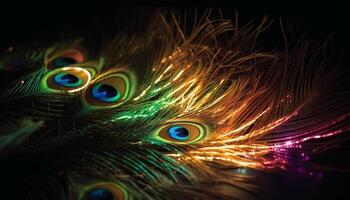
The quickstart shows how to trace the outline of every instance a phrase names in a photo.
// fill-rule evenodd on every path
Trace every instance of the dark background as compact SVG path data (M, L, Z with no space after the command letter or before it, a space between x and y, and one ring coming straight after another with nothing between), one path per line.
M11 6L3 4L0 8L0 46L1 50L11 45L19 44L24 45L33 41L52 40L61 37L60 32L64 31L76 34L83 32L88 32L94 35L102 36L117 29L134 17L142 20L152 12L153 8L159 6L177 8L175 9L196 8L203 10L208 7L220 8L226 16L232 15L236 9L239 13L240 19L243 23L255 18L260 18L265 15L275 18L282 17L283 21L291 22L295 28L297 34L307 33L310 39L322 40L330 36L334 37L334 43L337 48L337 52L342 55L345 67L349 73L350 43L348 26L350 25L349 8L346 3L336 2L304 2L292 1L270 2L257 2L247 1L243 2L201 0L193 1L181 1L151 0L149 1L134 1L102 2L98 3L50 1L37 3L10 2ZM330 171L325 173L322 178L318 179L298 175L286 174L263 175L266 179L261 198L266 199L350 199L348 193L350 176L349 172ZM349 159L350 143L346 142L338 148L326 153L319 157L315 158L317 162L344 169L350 169Z

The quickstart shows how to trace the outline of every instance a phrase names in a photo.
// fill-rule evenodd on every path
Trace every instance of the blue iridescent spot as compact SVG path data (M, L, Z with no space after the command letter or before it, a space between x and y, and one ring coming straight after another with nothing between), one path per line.
M177 140L184 141L188 139L189 137L189 131L185 128L183 126L175 125L176 126L171 126L167 131L167 132L169 136L170 137Z
M66 73L67 72L62 72L54 76L54 82L64 87L68 87L71 88L75 87L80 86L83 82L80 78L72 74Z
M91 91L93 97L99 100L104 102L111 103L116 102L121 96L120 94L115 87L111 86L112 85L102 84L99 83L94 86L93 87Z
M114 197L112 193L108 190L103 188L99 188L101 189L96 189L89 192L88 196L88 200L114 200Z
M55 59L54 59L52 63L53 66L56 67L63 67L77 63L75 59L67 57L60 57Z

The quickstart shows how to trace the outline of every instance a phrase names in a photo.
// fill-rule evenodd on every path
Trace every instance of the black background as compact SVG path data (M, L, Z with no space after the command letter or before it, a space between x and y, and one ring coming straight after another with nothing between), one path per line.
M322 40L333 34L339 55L343 55L343 60L348 71L349 61L350 36L348 28L349 24L349 6L341 1L312 2L284 1L277 2L247 1L242 2L224 1L200 1L179 1L152 0L148 1L136 1L96 2L92 3L86 2L75 2L51 1L34 3L30 2L2 2L0 9L0 48L3 49L11 45L24 44L37 40L55 40L60 31L89 32L102 35L110 29L119 28L115 23L128 23L126 15L130 17L137 17L145 15L155 7L162 6L180 9L189 8L198 8L203 10L208 7L220 8L225 13L229 14L237 10L242 21L260 17L267 15L272 18L281 17L285 20L296 24L300 32L306 32L311 39ZM262 198L271 199L350 199L348 192L350 172L326 172L322 179L316 181L289 175L271 175ZM319 157L318 161L350 170L349 159L349 142L345 142L338 148Z

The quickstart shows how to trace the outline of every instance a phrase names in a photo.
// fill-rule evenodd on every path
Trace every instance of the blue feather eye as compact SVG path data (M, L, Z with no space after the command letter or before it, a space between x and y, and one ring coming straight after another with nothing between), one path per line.
M94 190L93 190L88 193L88 198L86 199L91 200L114 200L114 196L113 195L109 190L103 188L99 188Z
M84 62L85 57L81 51L77 49L69 49L64 51L45 59L45 64L49 72L42 78L41 88L48 91L53 92L65 91L70 92L76 92L81 90L85 88L90 84L91 78L94 73L94 70L88 66L84 66L84 68L78 66L74 66L74 64L80 63Z
M94 85L91 90L92 96L97 99L104 102L111 103L116 102L121 96L119 91L114 87L110 85L98 83Z
M54 56L48 60L47 66L49 69L53 69L57 68L66 67L74 64L81 63L85 60L83 53L79 50L75 49L70 49L65 51L64 51L59 54L55 56Z
M116 106L121 104L130 97L131 89L132 88L130 78L127 73L115 73L97 80L88 87L84 96L88 104L95 106Z
M57 67L64 67L70 65L75 64L78 62L75 59L67 57L61 57L54 59L52 62L52 66Z
M178 121L162 127L157 131L155 136L158 140L163 141L167 143L184 144L190 144L199 142L207 136L209 131L207 127L201 123L189 121Z
M187 140L189 137L189 131L185 128L183 126L175 125L176 126L171 126L167 131L167 132L169 136L170 137L176 140L183 141Z
M87 70L83 68L79 67L62 67L64 68L59 68L51 71L47 74L45 76L42 80L42 84L41 85L42 89L48 89L52 91L59 91L76 92L81 90L88 86L90 82L91 78L91 73Z
M99 183L87 186L83 189L79 196L80 196L79 199L82 200L129 200L130 198L126 189L124 186L118 183L114 183L110 182L105 183L101 182L103 183Z
M54 82L64 87L72 88L77 87L82 85L83 83L82 79L81 79L73 74L64 72L61 72L54 76Z

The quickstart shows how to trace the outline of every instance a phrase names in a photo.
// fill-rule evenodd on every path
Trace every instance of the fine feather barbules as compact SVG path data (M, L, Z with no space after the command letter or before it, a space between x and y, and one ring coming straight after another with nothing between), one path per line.
M337 58L329 57L327 44L319 48L301 39L299 43L283 48L267 49L258 46L259 35L272 24L265 18L258 24L250 24L241 27L231 21L207 14L191 22L192 26L186 26L180 15L172 12L165 12L150 19L148 28L142 31L119 30L115 37L105 42L100 38L77 40L58 41L39 50L25 52L29 71L14 74L19 70L8 64L11 56L4 54L1 76L11 74L0 91L1 123L0 145L2 166L0 171L6 183L2 188L6 197L14 199L82 199L86 200L133 199L230 199L235 195L226 190L219 190L222 185L239 188L246 191L255 191L254 177L245 176L243 172L228 172L228 169L247 168L269 171L287 170L292 171L304 167L310 152L321 152L328 141L338 142L334 136L350 130L349 122L348 87L336 88L337 81L342 76L337 69Z

